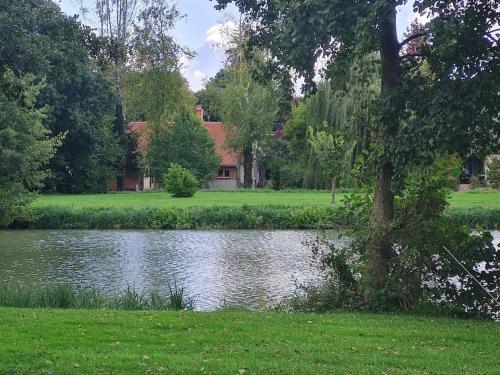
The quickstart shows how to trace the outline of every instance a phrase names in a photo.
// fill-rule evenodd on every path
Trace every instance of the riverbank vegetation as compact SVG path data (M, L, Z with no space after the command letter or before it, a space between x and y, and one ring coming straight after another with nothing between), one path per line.
M116 193L104 195L42 195L33 204L30 213L21 215L14 223L13 227L56 229L70 228L127 229L155 228L170 229L208 228L219 229L332 229L349 226L354 219L348 218L344 209L344 198L348 197L350 193L342 192L337 194L337 203L332 205L330 192L301 190L297 191L212 191L200 190L193 198L174 199L168 193L160 192L134 193ZM500 193L492 191L483 193L467 192L454 192L449 197L448 215L476 228L484 228L493 229L500 228Z
M75 208L64 206L34 207L29 213L21 215L11 224L9 228L54 229L334 229L345 228L355 223L356 218L349 218L341 207L331 207L323 205L244 205L235 206L217 206L170 207L158 208L151 207L129 208L120 206L115 208L97 207L89 207ZM447 216L456 219L461 223L476 228L482 228L493 229L500 228L500 209L460 209L449 209Z
M430 373L437 374L462 373L496 373L500 371L498 360L500 326L492 322L405 315L359 314L292 314L227 310L209 313L187 312L131 312L107 310L65 310L0 308L0 374L76 373L109 373L132 374L142 373L263 374L276 373L299 374L317 374Z
M90 309L140 310L166 311L171 310L191 310L194 306L193 300L186 295L182 287L178 287L176 283L168 287L168 292L164 293L154 290L141 290L133 286L129 285L123 290L105 297L99 290L78 290L70 284L49 284L45 285L25 284L17 282L0 282L0 306L5 307L28 308Z

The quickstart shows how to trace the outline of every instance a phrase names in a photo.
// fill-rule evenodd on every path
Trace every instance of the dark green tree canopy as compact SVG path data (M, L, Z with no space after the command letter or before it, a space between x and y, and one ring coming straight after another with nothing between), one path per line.
M46 165L54 153L60 139L49 137L49 132L42 124L44 117L44 110L34 108L34 104L43 85L34 83L35 78L32 74L18 78L10 69L0 75L0 227L9 224L14 217L23 211L35 193L43 186L43 182L47 175Z
M200 120L192 113L186 112L177 115L174 121L165 125L152 127L150 143L148 149L146 164L150 169L153 176L160 179L172 163L178 164L187 169L197 178L199 182L204 182L211 178L221 162L215 152L213 140L208 132L203 126Z
M32 74L36 80L46 82L37 99L37 107L46 107L47 115L42 123L55 135L66 132L66 137L51 164L53 178L48 184L51 190L74 193L106 191L106 180L112 178L116 173L119 162L124 152L120 145L120 140L123 134L123 123L120 116L116 117L119 105L113 87L95 64L102 48L89 34L89 30L83 27L72 17L64 16L56 5L48 0L29 0L13 1L0 0L0 72L6 67L11 68L17 76ZM92 47L90 53L86 47ZM111 56L115 52L109 51Z

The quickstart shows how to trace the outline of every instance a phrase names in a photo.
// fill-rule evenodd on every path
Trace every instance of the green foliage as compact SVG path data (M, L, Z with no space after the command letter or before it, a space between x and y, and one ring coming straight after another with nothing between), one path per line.
M411 35L422 40L417 54L404 54L408 39L400 42L397 35L397 7L408 3L404 1L284 0L256 2L252 0L217 0L219 10L234 2L249 21L259 25L251 34L249 44L267 52L272 65L289 71L293 69L305 78L305 89L314 89L317 61L321 55L326 58L326 75L336 84L342 80L355 60L368 55L380 57L380 92L370 113L373 122L368 139L372 139L363 163L374 176L373 214L370 224L372 235L367 243L371 253L367 270L372 283L381 286L389 275L390 257L400 258L392 249L392 233L397 223L395 212L395 195L405 189L407 176L419 168L424 170L442 155L454 153L464 154L473 149L480 153L490 153L499 147L500 128L497 121L500 105L498 90L500 79L498 59L497 36L493 35L497 29L498 7L494 2L459 2L451 0L416 0L412 8L433 18L422 28L423 34ZM367 87L371 81L366 77L361 79Z
M172 163L169 167L163 178L164 182L164 187L165 191L171 193L173 197L192 197L198 189L199 183L195 176L191 172L185 168L178 164Z
M124 102L128 118L135 120L145 120L153 126L161 126L173 120L176 115L192 110L194 102L194 98L188 89L186 81L178 71L165 71L158 69L152 69L143 71L136 71L126 72L124 79Z
M83 309L97 309L132 310L154 310L158 311L179 310L193 310L193 300L186 295L183 288L178 287L176 283L169 287L166 295L154 290L139 290L129 284L126 289L111 296L104 296L98 291L94 289L86 290L78 290L67 284L32 285L10 282L12 283L0 283L0 306L22 308Z
M304 205L297 206L273 205L266 205L254 206L244 205L235 207L214 205L207 207L194 206L186 208L172 207L159 208L155 207L131 208L127 207L119 208L92 208L50 207L36 208L30 213L16 216L16 226L35 229L330 229L344 225L344 219L337 209L330 206Z
M348 213L344 207L334 208L329 204L319 205L279 205L275 204L259 205L217 206L166 207L156 208L157 204L149 207L131 208L127 205L117 208L92 207L74 208L70 206L50 206L38 207L27 213L16 212L16 222L12 227L39 229L199 229L329 229L343 227L353 227L365 225L369 217L371 196L352 195L344 201L350 206ZM456 222L464 223L474 228L500 228L500 209L453 209L447 212L447 216Z
M124 75L123 87L125 108L129 119L137 120L145 120L154 127L159 127L173 120L177 114L192 110L194 103L194 97L190 92L186 81L182 76L179 70L179 59L182 53L189 55L190 51L185 50L177 44L171 34L175 24L182 16L176 5L160 0L147 0L134 23L134 31L131 39L130 48L132 57L128 69Z
M119 162L124 153L121 143L123 132L123 124L115 116L118 104L113 87L103 74L93 64L86 48L92 44L88 29L83 28L74 18L64 16L53 2L34 0L13 1L2 1L0 5L0 71L9 66L18 76L34 75L36 82L45 81L36 103L36 108L45 108L46 114L42 124L55 135L66 134L64 141L51 162L52 178L47 183L47 190L76 193L86 192L101 192L106 190L106 180L115 176Z
M44 84L34 84L35 78L32 74L19 78L11 70L7 70L0 78L0 227L6 226L17 215L24 210L33 197L33 193L42 188L44 179L48 176L46 168L50 159L54 154L61 138L49 138L49 131L41 124L45 117L44 111L33 106Z
M221 69L216 75L207 82L205 88L195 93L197 104L201 105L204 109L204 118L208 121L213 121L218 122L222 121L221 112L221 96L225 86L225 82L227 75L227 69Z
M146 160L146 164L150 170L151 175L160 179L171 163L175 163L187 169L197 178L199 182L204 182L210 179L219 167L220 161L215 151L213 140L207 130L193 113L184 111L176 116L173 122L166 125L152 127Z
M305 306L310 309L330 309L341 308L383 311L413 311L424 306L437 306L445 310L460 314L470 313L494 316L499 313L493 302L457 264L453 262L443 250L445 245L488 289L498 295L498 281L500 265L500 252L493 248L491 233L471 230L462 222L445 213L447 196L459 170L459 163L456 157L439 158L432 166L410 175L404 190L397 200L396 215L391 232L386 234L391 244L391 256L388 260L388 273L382 287L373 285L367 273L370 262L369 244L382 234L373 231L368 224L370 219L370 195L353 197L345 201L344 215L349 215L348 220L351 226L343 246L316 245L316 248L327 276L324 287L307 290L311 297L304 300ZM477 266L481 262L486 270L481 271Z
M308 141L313 153L314 153L317 158L323 174L326 178L333 182L332 189L333 199L335 199L335 189L337 180L346 172L346 159L349 160L349 155L346 155L346 144L344 135L338 131L333 134L326 130L319 130L315 133L311 127L309 131L310 135ZM324 128L327 128L326 123Z
M143 8L134 22L134 31L131 43L132 54L135 58L131 62L136 69L143 71L151 70L172 71L177 68L178 62L182 49L170 34L176 23L182 16L176 5L163 0L147 0Z
M500 158L497 157L492 159L487 168L488 168L488 182L492 187L496 189L500 189Z
M303 169L303 181L301 185L306 187L323 188L329 186L333 177L343 177L343 185L354 186L369 180L370 166L363 166L362 180L347 172L355 167L359 168L366 157L363 153L368 150L373 128L380 91L380 75L375 55L369 55L358 59L352 64L346 74L332 82L324 82L319 85L316 93L300 103L292 112L292 117L285 127L285 136L288 142L291 156L295 161L297 167ZM329 137L334 137L329 140L331 145L327 148L325 142ZM318 142L323 144L322 148L313 146ZM313 139L319 134L323 141Z
M265 148L271 138L272 128L278 109L276 95L271 84L263 85L256 82L253 78L247 65L243 64L229 68L224 83L224 89L221 94L220 103L220 113L228 134L227 146L238 152L243 153L245 172L245 185L249 186L252 179L251 163L253 159L259 159L260 155L252 155L252 149L255 144L259 150Z

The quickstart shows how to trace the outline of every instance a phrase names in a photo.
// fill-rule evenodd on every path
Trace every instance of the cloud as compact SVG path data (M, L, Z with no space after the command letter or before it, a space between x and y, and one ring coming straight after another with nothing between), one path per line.
M192 58L188 56L181 56L180 61L180 67L181 74L185 77L189 84L190 89L195 92L203 88L207 78L214 76L223 66L225 50L229 47L232 33L237 29L237 24L231 20L226 22L218 23L209 27L205 33L203 46L196 50L196 56Z
M204 41L210 44L214 52L223 52L229 47L232 35L237 28L236 22L230 21L226 21L228 22L219 23L212 26L206 31Z
M194 92L198 91L203 88L205 79L207 78L207 74L198 68L199 62L197 57L192 58L183 54L180 59L180 70L181 74L185 77L189 85L190 89Z

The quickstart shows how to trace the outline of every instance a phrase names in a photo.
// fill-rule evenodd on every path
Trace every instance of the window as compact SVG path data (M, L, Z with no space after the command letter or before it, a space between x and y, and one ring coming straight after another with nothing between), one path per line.
M229 179L230 177L230 173L229 169L219 169L218 172L218 178L221 179Z

